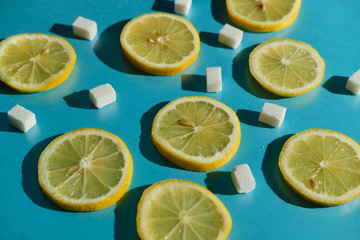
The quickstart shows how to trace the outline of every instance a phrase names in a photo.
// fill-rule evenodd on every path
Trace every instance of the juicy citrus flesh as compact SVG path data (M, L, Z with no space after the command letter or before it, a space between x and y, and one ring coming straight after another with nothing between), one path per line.
M305 198L316 203L323 205L337 205L346 203L360 194L360 146L352 139L340 133L331 130L323 129L309 129L294 135L286 142L280 154L279 163L280 169L287 183L297 192Z
M9 86L21 92L38 92L50 89L57 86L66 80L72 71L76 60L76 55L74 50L70 44L65 39L52 35L40 33L27 33L14 35L4 40L0 44L0 79Z
M199 53L200 45L199 35L193 25L187 20L181 17L172 14L164 13L151 13L138 16L127 23L123 29L120 39L123 51L126 57L138 68L145 72L156 75L173 75L182 71L195 61Z
M43 152L39 159L38 169L39 183L41 188L46 195L58 205L69 210L80 211L88 211L101 209L111 205L118 201L129 187L131 180L133 168L131 156L126 146L120 138L108 132L99 129L86 128L73 131L60 136L53 140Z
M232 224L231 217L225 206L217 197L204 187L196 183L188 181L175 179L169 179L154 184L144 191L138 206L137 221L137 227L139 235L141 239L168 239L199 240L226 239L231 229Z
M222 103L210 98L201 96L190 96L188 97L181 97L174 100L169 103L158 112L153 122L152 131L152 140L155 146L167 159L188 170L205 171L217 168L229 161L236 152L240 143L241 134L240 123L235 113L229 107Z
M230 19L235 23L242 27L253 31L262 32L267 32L279 30L284 28L292 24L297 17L300 10L301 0L226 0L227 9Z
M251 52L249 62L251 72L254 77L264 88L273 93L282 96L290 97L300 95L310 91L320 84L323 78L325 69L325 65L323 60L316 50L306 43L290 39L274 39L259 45Z

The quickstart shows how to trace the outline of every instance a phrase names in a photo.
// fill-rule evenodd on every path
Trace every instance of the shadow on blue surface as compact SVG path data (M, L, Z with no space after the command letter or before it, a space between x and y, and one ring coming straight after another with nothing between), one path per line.
M293 190L288 185L284 179L278 165L278 158L280 154L282 148L285 143L293 134L290 134L276 139L269 144L266 150L262 165L262 169L265 179L267 183L277 196L282 200L290 204L306 208L321 208L324 207L310 202L304 199Z
M184 74L182 75L181 76L182 88L183 90L201 92L206 92L206 77L202 75L190 74Z
M0 83L0 94L9 95L16 95L25 94L20 92L19 92L9 87L5 84L1 82Z
M220 43L219 43L218 39L219 35L218 33L214 33L202 31L199 33L200 39L200 41L210 46L215 47L230 48L226 46Z
M143 185L145 186L138 187L127 192L119 201L116 206L115 211L115 218L114 235L115 233L114 240L135 239L140 239L137 233L136 220L137 210L137 206L140 200L141 196L143 192L149 185Z
M257 45L252 46L244 49L235 56L233 60L232 73L233 79L246 91L255 96L259 98L266 99L280 99L285 97L278 96L269 92L262 87L253 77L250 72L249 67L249 56L252 51Z
M226 8L226 0L212 0L211 2L211 6L212 14L215 20L221 24L230 23L231 21L228 16L228 14Z
M93 48L95 54L102 62L108 66L113 69L124 73L142 75L146 74L139 70L128 61L124 55L121 48L120 39L120 35L122 30L125 25L129 20L124 20L110 26L103 31L99 36Z
M161 108L165 106L168 102L164 102L156 105L151 108L146 112L143 115L140 121L141 127L141 133L139 147L141 153L145 158L154 163L159 165L174 168L179 169L181 168L171 162L161 155L155 147L151 140L151 133L152 123L155 117L155 116Z
M87 90L80 90L82 91L75 92L63 97L69 107L79 108L88 109L95 109L95 107L92 103L89 97L89 91Z
M337 94L349 95L353 95L352 93L345 88L348 77L338 76L333 76L325 82L322 86L327 90L332 93Z
M34 146L25 157L23 162L22 169L22 182L23 190L32 201L39 206L48 209L60 211L67 211L58 207L54 204L44 195L40 189L38 182L38 174L37 170L38 164L38 160L42 152L50 142L54 139L60 135L55 135L57 136L50 137L46 139L41 141Z
M231 177L231 172L218 171L214 171L206 174L205 183L207 187L211 192L215 194L228 195L234 195L238 193L234 187Z
M9 124L9 119L8 121L7 113L1 112L0 113L0 132L6 132L23 133L23 132L14 127Z
M163 12L174 13L174 1L164 0L155 0L153 6L152 5L152 10L157 11Z
M239 109L237 112L237 115L241 123L243 123L247 125L258 127L269 128L275 128L271 126L263 123L261 122L259 122L259 112L250 110L243 109Z
M49 31L52 33L56 34L60 36L68 38L76 39L87 40L82 38L81 38L74 35L73 32L72 27L71 25L57 24L57 23L53 25Z

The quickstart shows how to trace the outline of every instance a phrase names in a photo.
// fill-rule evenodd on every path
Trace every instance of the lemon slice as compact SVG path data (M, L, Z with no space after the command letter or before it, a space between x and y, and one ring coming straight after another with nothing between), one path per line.
M40 33L25 33L11 36L0 42L0 80L10 87L22 92L38 92L54 88L66 80L72 71L76 60L76 55L74 49L65 39L52 35Z
M110 206L119 200L127 190L131 181L133 169L132 158L126 146L122 140L116 136L103 130L90 128L84 128L69 132L56 138L47 146L40 156L38 166L38 178L40 187L45 194L55 203L63 208L75 211L91 211L101 209Z
M235 23L242 27L253 31L262 32L267 32L279 30L284 28L292 24L297 17L300 10L301 0L226 0L227 11L231 20Z
M337 205L345 203L356 197L360 194L360 146L352 139L340 133L331 130L323 129L309 129L294 135L285 143L280 154L279 161L280 169L287 183L297 192L306 199L322 205Z
M170 240L174 239L191 240L197 239L216 240L226 239L231 229L232 223L231 217L225 206L217 197L204 187L196 183L184 180L168 179L154 184L145 190L138 205L137 222L137 227L140 238L144 240L156 240L165 239Z
M310 91L320 84L323 78L325 69L325 64L323 60L316 50L306 43L289 39L274 39L259 45L251 52L249 62L251 72L254 77L264 88L273 93L282 96L290 97L300 95Z
M238 118L234 111L222 103L210 98L201 96L189 96L178 98L172 101L162 108L157 114L153 122L151 136L155 146L167 159L188 170L203 171L211 170L219 167L229 161L236 152L240 143L241 134L240 123Z
M192 24L186 19L176 15L165 13L147 13L139 16L133 19L126 24L122 31L120 39L122 48L125 56L138 68L147 73L155 75L174 75L182 71L195 61L198 55L200 47L200 42L198 33Z

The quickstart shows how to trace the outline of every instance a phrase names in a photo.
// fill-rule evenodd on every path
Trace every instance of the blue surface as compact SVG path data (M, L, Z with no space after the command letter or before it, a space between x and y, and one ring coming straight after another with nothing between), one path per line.
M241 45L234 50L217 43L218 34L224 23L231 23L226 13L224 0L195 0L186 18L192 22L200 34L201 48L197 61L182 73L168 77L150 76L139 71L128 62L122 54L119 39L122 28L128 20L141 14L156 11L173 12L173 1L130 0L82 1L23 0L19 1L2 1L0 11L0 39L22 32L40 32L53 34L63 37L71 43L77 54L77 60L74 70L66 82L54 89L42 93L20 94L0 83L0 239L138 239L135 220L137 203L144 189L153 183L170 178L176 178L194 181L205 186L219 197L231 213L234 224L228 239L357 239L360 233L358 222L360 218L359 198L341 206L333 207L322 207L306 202L288 187L282 177L277 165L278 156L284 142L293 134L309 128L327 128L338 131L360 142L359 119L360 97L351 94L344 89L347 78L360 68L359 60L360 46L360 6L357 0L340 1L336 0L320 1L304 0L297 20L289 28L271 33L259 33L245 32ZM37 180L37 159L47 144L58 135L83 127L96 127L112 132L124 140L134 159L134 174L130 188L118 203L103 210L81 213L68 212L57 207L40 192ZM231 161L219 169L208 172L192 172L181 169L170 163L157 152L150 140L151 123L158 110L168 102L178 97L188 95L202 95L214 98L228 105L238 114L242 129L242 139L238 151ZM326 68L324 79L320 86L305 95L292 98L278 97L267 92L251 77L248 67L249 52L258 44L274 38L290 38L307 42L315 48L325 60ZM38 124L25 135L9 125L6 114L17 103L36 113ZM250 165L257 183L255 190L248 194L236 194L230 176L231 169L242 162ZM88 90L103 83L110 83L116 90L118 97L117 102L102 109L94 109L88 97ZM271 128L258 122L258 115L265 101L288 107L283 125L279 128ZM79 15L96 21L98 25L98 34L94 40L88 41L73 36L71 24ZM223 90L218 93L206 93L205 88L205 68L212 66L222 66Z

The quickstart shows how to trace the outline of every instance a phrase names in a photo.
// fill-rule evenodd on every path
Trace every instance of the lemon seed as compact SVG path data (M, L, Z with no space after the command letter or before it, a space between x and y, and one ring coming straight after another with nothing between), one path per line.
M194 127L194 123L192 121L185 119L182 119L178 120L178 123L181 125L185 126L189 126Z

